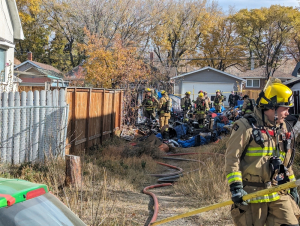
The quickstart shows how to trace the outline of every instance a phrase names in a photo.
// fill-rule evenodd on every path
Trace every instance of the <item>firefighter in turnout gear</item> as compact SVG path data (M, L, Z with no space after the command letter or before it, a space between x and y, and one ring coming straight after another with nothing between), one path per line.
M211 103L211 101L209 97L208 96L206 91L204 91L204 96L208 103L209 106Z
M220 90L216 90L216 97L214 99L214 104L215 110L217 113L221 113L221 109L223 104L222 101L223 103L223 96L221 94Z
M181 99L181 109L183 110L184 114L184 118L188 117L187 116L188 111L190 110L192 105L191 102L192 104L190 97L191 92L189 91L188 90L185 94L186 96Z
M243 97L244 101L242 108L242 115L248 114L252 114L254 110L254 106L253 102L254 100L249 99L249 97L250 96L246 95Z
M225 168L228 182L232 196L233 205L231 209L231 214L235 225L242 226L278 226L282 225L287 226L297 226L300 210L298 205L299 201L299 197L296 188L273 193L245 201L241 200L245 194L250 193L291 181L295 181L295 177L292 168L295 151L293 146L291 128L284 120L288 115L289 107L293 107L293 98L291 90L277 80L273 81L269 80L257 100L257 107L254 107L254 113L235 122L232 128L231 135L227 143L227 147L225 161Z
M203 93L199 93L199 95L195 103L196 105L196 119L197 119L199 124L199 128L204 128L204 121L206 117L206 114L209 109L208 101L205 98Z
M171 114L170 114L172 106L172 101L170 97L168 96L166 91L163 90L161 91L162 97L159 101L159 107L158 105L159 114L159 118L160 128L164 127L164 126L169 124L169 121Z
M147 88L145 89L146 93L145 98L142 103L142 105L144 109L144 114L147 120L146 121L151 124L152 122L152 120L154 120L156 115L155 112L155 108L156 108L158 104L158 100L152 95L152 92L150 88Z

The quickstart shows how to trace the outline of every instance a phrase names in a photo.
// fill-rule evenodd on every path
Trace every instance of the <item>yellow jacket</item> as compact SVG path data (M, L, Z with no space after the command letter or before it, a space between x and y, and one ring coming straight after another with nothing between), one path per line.
M159 101L158 107L160 114L160 116L169 116L170 114L170 112L167 113L165 112L167 107L167 102L170 101L171 108L172 106L172 101L171 97L170 99L168 95L164 95Z
M264 149L253 140L249 143L252 133L252 128L246 118L239 119L241 120L236 121L233 127L231 135L227 143L227 147L225 161L226 161L225 165L226 175L229 184L245 181L259 183L267 183L271 181L271 174L268 160L273 156L273 152L276 148L276 138L273 136L271 140L266 133L262 133L264 140ZM270 202L278 200L280 197L277 193L274 193L250 200L250 203ZM288 163L291 155L291 150L286 153L284 151L282 141L279 141L280 149L280 158L286 167ZM263 125L261 112L256 107L253 115L257 122L255 126L261 126ZM265 189L261 187L245 186L244 189L247 193ZM269 131L273 124L265 117L266 126L262 127ZM289 170L288 168L290 182L291 181L295 180L294 174L290 166ZM283 126L283 131L287 133L285 122ZM246 152L244 157L241 161L240 158L245 150Z

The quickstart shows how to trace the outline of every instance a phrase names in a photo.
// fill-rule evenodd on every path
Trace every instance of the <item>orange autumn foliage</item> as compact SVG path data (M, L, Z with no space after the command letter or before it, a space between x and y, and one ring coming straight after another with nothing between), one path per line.
M86 28L85 30L88 40L87 44L82 44L81 47L85 52L88 57L83 66L86 72L86 80L95 87L102 88L129 88L129 84L139 83L147 78L149 74L149 68L139 57L136 47L125 47L119 35L116 35L114 39L110 40L90 33Z

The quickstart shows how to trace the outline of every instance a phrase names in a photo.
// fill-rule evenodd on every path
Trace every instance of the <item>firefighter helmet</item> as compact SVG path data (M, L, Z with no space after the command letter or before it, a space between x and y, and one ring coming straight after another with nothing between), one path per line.
M204 96L205 95L201 92L200 94L199 92L199 96L200 98Z
M186 95L190 95L191 93L192 92L188 91L184 94Z
M258 107L266 109L275 109L278 107L292 107L294 106L293 93L291 89L285 85L277 81L275 81L275 82L266 87L265 91L263 91L259 94L259 98L257 100Z
M161 94L163 95L167 93L166 92L165 90L161 90Z
M220 93L220 90L216 90L216 93Z
M149 88L145 88L146 93L147 92L151 92L151 89Z

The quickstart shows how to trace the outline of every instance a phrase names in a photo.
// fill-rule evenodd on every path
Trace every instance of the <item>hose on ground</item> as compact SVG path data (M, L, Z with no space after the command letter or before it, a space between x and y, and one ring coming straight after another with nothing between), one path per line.
M154 212L151 220L149 224L149 225L154 222L156 221L158 214L159 207L157 198L154 193L147 191L149 189L160 187L168 186L172 186L172 183L166 183L162 184L159 184L153 185L146 187L143 189L143 193L146 194L150 195L153 199L154 203Z

